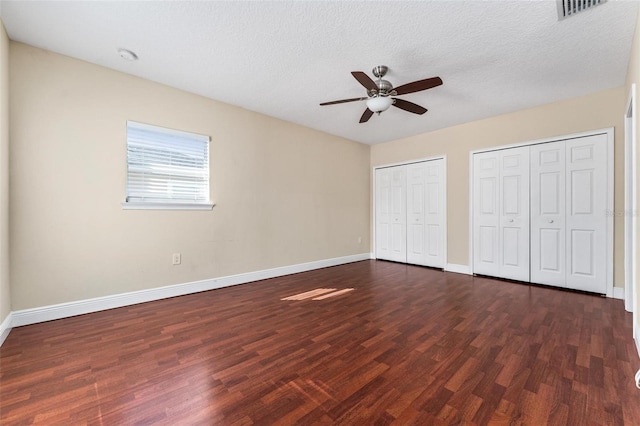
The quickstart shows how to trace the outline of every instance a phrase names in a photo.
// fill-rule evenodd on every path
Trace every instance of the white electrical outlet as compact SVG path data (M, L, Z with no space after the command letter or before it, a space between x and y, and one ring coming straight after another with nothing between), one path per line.
M181 263L181 254L179 253L174 253L172 257L172 261L173 265L180 265Z

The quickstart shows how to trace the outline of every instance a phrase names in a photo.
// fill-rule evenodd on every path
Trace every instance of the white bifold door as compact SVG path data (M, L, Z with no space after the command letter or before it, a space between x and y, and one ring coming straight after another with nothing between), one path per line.
M529 281L529 162L529 147L522 147L475 154L474 159L474 273L523 281Z
M444 267L445 208L444 204L445 200L444 159L438 159L397 166L375 169L375 202L376 226L375 230L376 258L433 267Z
M473 154L473 261L474 273L605 294L607 289L607 228L608 166L607 134L591 136Z
M596 135L568 140L531 146L531 247L532 253L531 276L533 282L604 294L606 290L607 274L607 139L607 135Z
M406 242L406 167L394 167L376 170L376 257L383 259L401 262L406 262L407 257Z

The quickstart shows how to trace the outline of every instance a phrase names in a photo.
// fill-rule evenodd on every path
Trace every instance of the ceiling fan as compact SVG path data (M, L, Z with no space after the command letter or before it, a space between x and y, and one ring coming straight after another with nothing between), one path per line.
M359 71L355 71L351 73L358 82L367 89L367 97L354 98L321 103L321 106L331 105L349 102L366 100L367 108L362 115L359 122L364 123L368 121L375 112L380 113L387 110L391 105L409 112L421 115L428 111L427 109L414 103L402 99L394 98L397 96L425 90L444 84L439 76L416 81L394 88L390 82L382 79L388 71L388 66L381 65L373 68L372 72L375 77L377 77L377 81L372 80L366 73Z

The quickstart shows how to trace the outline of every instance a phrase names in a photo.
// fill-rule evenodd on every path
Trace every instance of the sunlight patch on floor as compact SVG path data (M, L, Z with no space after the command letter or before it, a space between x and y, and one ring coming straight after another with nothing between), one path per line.
M354 288L348 288L340 290L331 293L325 294L321 296L313 298L312 300L323 300L332 297L347 293L354 290Z
M337 290L334 288L320 288L316 289L302 293L286 297L280 300L302 300L310 298Z
M281 300L286 301L311 299L314 300L323 300L332 297L341 295L349 292L354 290L354 288L349 288L338 290L335 288L320 288L316 289L302 293L290 296L280 299Z

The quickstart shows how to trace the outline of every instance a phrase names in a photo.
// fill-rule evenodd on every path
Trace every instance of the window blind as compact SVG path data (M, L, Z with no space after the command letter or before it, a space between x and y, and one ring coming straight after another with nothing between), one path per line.
M205 204L209 203L209 136L200 135L129 121L127 125L127 178L126 201L136 203Z

